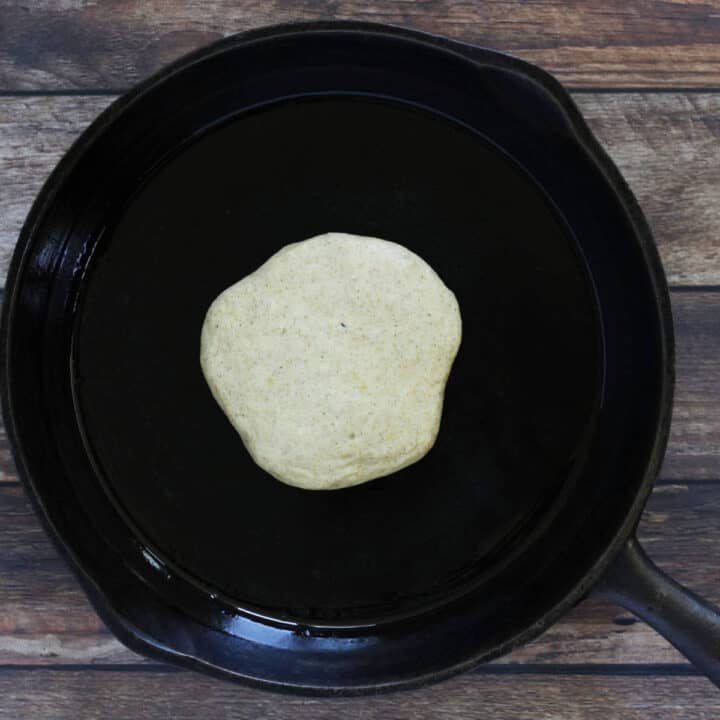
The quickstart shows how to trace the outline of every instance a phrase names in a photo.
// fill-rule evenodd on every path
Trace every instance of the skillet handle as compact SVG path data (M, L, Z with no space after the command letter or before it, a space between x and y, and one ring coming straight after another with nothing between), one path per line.
M712 604L705 601L675 581L659 569L646 554L635 537L631 537L604 577L595 593L625 608L644 620L662 635L683 654L717 686L720 687L720 609Z

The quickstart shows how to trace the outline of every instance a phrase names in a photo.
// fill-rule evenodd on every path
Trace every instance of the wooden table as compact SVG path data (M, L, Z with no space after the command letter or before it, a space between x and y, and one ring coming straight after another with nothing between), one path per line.
M659 564L689 586L720 604L720 2L643 0L525 2L521 0L333 0L263 0L171 3L155 0L33 2L0 0L0 272L3 277L21 224L38 187L71 141L114 97L158 67L189 50L233 32L272 22L330 17L378 20L427 30L521 55L546 67L573 90L575 100L637 194L657 238L670 283L677 334L677 395L668 456L641 525L641 538ZM41 530L18 481L4 433L0 439L0 718L45 718L333 718L344 712L360 718L655 718L720 718L720 694L660 637L625 611L597 602L586 602L534 643L497 662L433 687L400 694L345 700L294 698L247 689L142 659L120 645L96 617L74 579Z

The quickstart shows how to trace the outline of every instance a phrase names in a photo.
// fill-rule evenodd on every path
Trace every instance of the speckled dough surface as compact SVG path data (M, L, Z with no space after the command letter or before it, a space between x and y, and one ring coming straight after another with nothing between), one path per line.
M401 245L375 238L329 233L284 247L254 272L221 293L208 310L201 333L201 366L209 387L255 461L278 480L305 489L334 489L350 486L390 474L422 458L434 444L439 429L445 385L461 339L461 316L456 298L427 263Z

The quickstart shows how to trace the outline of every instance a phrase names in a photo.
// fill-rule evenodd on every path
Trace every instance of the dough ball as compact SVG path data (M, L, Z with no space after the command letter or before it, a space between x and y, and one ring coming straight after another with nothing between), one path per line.
M201 334L201 367L212 394L238 433L255 462L282 483L313 490L344 488L388 475L421 459L433 446L439 429L445 385L461 339L461 319L457 299L425 261L398 243L340 233L328 233L282 248L258 269L221 293L207 311Z

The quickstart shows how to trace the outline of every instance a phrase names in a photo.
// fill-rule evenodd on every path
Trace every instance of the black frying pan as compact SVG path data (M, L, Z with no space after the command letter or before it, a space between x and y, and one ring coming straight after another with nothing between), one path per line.
M509 651L535 637L596 586L651 623L718 684L720 680L719 612L659 573L632 538L663 455L672 408L673 344L667 289L656 250L635 200L561 86L546 73L518 59L417 33L360 22L275 27L236 36L179 61L114 103L77 141L45 185L25 225L12 263L3 320L5 418L21 474L52 534L68 555L98 611L122 641L140 652L282 690L351 693L403 687L438 679ZM431 264L459 298L464 338L449 384L438 443L423 460L390 477L338 492L307 492L277 483L254 464L209 392L198 364L200 324L213 297L285 245L328 230L373 235L404 244Z

